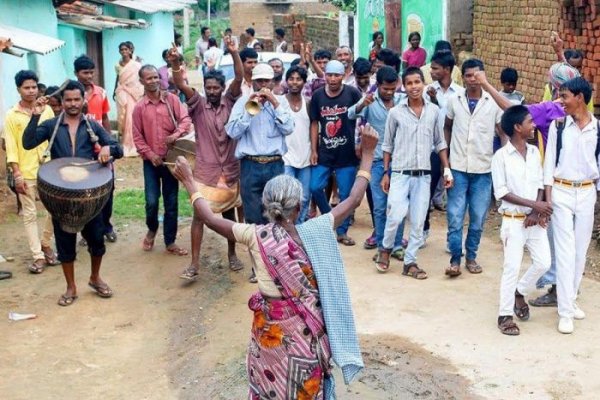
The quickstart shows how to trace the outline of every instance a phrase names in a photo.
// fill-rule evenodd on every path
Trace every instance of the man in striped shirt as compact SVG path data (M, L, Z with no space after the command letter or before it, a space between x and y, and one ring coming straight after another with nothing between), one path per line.
M410 210L411 229L408 244L404 258L403 274L418 279L426 279L428 274L417 265L416 253L422 242L423 227L429 204L429 191L431 176L430 154L432 145L439 154L444 171L445 188L452 187L453 180L448 161L447 146L439 126L439 107L423 99L424 78L420 68L410 67L403 72L402 79L407 95L400 103L391 110L387 119L383 144L384 174L381 183L382 188L388 195L387 218L383 241L376 260L376 267L381 272L386 272L389 267L389 258L398 226Z

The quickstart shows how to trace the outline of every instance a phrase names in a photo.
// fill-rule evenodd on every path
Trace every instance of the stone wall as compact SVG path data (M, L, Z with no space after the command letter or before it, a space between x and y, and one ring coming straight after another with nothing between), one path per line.
M487 77L495 86L499 88L499 78L501 70L509 66L518 70L520 78L518 89L524 93L528 103L539 102L542 97L548 68L557 60L549 40L552 31L557 31L561 12L561 3L556 0L514 0L510 1L498 0L475 0L473 24L474 56L481 59L485 63Z

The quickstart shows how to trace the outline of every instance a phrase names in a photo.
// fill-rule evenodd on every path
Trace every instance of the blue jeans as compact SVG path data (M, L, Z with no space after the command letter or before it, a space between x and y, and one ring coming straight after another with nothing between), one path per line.
M556 267L555 250L553 237L552 222L548 223L547 231L550 248L551 262L550 267L545 273L542 277L540 277L536 284L536 288L540 289L548 285L556 285Z
M373 161L371 172L371 180L370 185L373 201L373 216L376 240L378 248L382 249L382 245L387 216L387 209L388 195L381 189L381 182L384 172L383 160ZM400 249L402 245L402 238L404 230L404 218L398 227L393 248L394 251Z
M475 260L490 202L492 186L491 173L476 174L452 170L455 185L447 191L447 197L448 243L451 254L451 263L461 264L463 224L467 208L469 213L469 222L468 231L465 243L466 255L466 260Z
M177 180L171 173L167 167L163 165L158 167L153 166L150 161L144 159L143 164L145 198L146 222L149 231L153 232L157 232L159 225L158 217L159 207L159 199L161 195L161 185L164 208L164 214L163 229L165 245L168 246L174 243L177 235L178 211L178 194L179 184Z
M312 195L321 213L324 214L331 211L330 205L324 191L327 185L329 178L334 171L338 187L340 202L348 198L356 176L357 170L355 166L336 168L332 168L320 165L312 166L311 177L311 182L310 186ZM336 229L337 235L346 235L349 228L350 222L350 216L343 221L343 223Z
M285 164L284 169L284 173L295 178L301 182L303 193L300 212L297 219L296 223L301 223L305 221L308 213L310 198L311 167L310 166L303 168L296 168Z
M400 224L409 213L410 217L410 232L408 244L404 257L404 265L409 264L416 263L417 259L417 252L423 241L423 227L429 206L429 197L431 177L430 175L415 177L398 173L392 173L388 198L388 213L382 246L384 250L391 250L397 239L398 228Z
M245 221L250 224L266 224L268 221L263 214L262 196L264 188L267 182L274 177L283 174L284 170L283 160L266 163L260 163L244 158L241 162L240 189L244 211Z

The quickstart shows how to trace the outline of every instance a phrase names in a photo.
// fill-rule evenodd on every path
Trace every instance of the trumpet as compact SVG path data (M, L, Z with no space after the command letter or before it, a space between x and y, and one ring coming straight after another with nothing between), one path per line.
M248 100L245 105L245 110L252 116L254 116L261 112L262 106L258 101L253 99L254 100Z

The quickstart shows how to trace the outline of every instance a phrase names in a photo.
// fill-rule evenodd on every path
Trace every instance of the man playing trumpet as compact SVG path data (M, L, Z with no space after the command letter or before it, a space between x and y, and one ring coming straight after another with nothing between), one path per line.
M267 64L258 64L252 71L253 93L248 96L243 96L235 103L228 123L225 128L229 137L238 141L236 146L235 155L241 162L240 186L245 218L247 223L263 224L267 222L263 215L262 200L262 193L265 185L271 178L284 173L284 165L282 157L287 151L285 137L294 131L294 123L287 100L284 96L276 96L270 90L274 73L272 67ZM253 272L250 280L256 282Z

